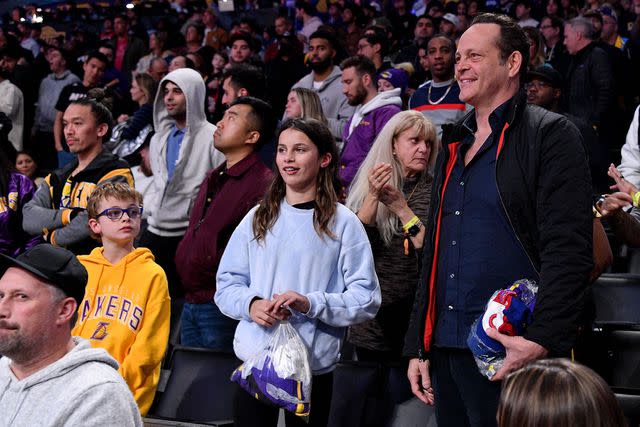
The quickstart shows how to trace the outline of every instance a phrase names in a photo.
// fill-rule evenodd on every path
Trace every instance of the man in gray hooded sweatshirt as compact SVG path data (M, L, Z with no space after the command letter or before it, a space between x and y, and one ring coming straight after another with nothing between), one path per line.
M355 108L348 104L347 99L342 92L341 71L339 67L334 64L337 42L334 35L330 31L319 30L311 34L309 41L309 65L312 71L296 83L293 88L301 87L316 91L321 101L323 112L328 121L329 127L336 140L341 140L343 129L346 123L353 114Z
M71 329L77 316L77 306L82 301L87 280L87 271L70 251L47 244L40 244L14 259L0 254L0 353L5 356L0 359L0 426L22 427L41 426L115 426L119 427L142 426L141 418L136 404L128 387L118 372L118 363L104 349L91 347L89 341L71 335Z
M174 260L177 247L188 227L190 208L208 171L220 165L225 159L223 154L213 146L213 137L216 127L205 119L204 103L206 90L204 82L200 74L194 70L184 68L172 71L161 80L154 104L154 125L155 133L151 140L149 149L150 161L153 174L153 190L156 196L144 209L151 212L148 218L148 227L141 236L139 245L150 249L153 253L156 261L165 271L169 284L169 289L172 299L182 296Z

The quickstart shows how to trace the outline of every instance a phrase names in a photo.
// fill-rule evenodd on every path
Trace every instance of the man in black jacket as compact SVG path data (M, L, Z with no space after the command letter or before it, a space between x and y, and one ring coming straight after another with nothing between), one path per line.
M501 380L510 372L533 360L547 356L567 355L573 344L579 316L582 310L587 277L591 267L591 186L586 157L578 130L566 118L527 103L521 85L525 78L529 44L522 30L508 17L486 13L477 17L460 39L456 56L456 76L461 88L460 98L475 108L457 124L444 127L443 149L436 166L432 204L423 251L423 270L405 343L404 354L410 358L408 375L414 394L427 404L436 403L437 424L443 426L494 425ZM480 374L466 343L471 325L481 314L494 291L505 288L522 277L535 280L539 287L533 321L523 336L508 336L491 329L486 333L506 347L506 358L491 382Z
M565 25L564 38L564 43L572 59L569 68L565 77L566 89L564 93L566 104L565 108L567 112L583 119L598 130L602 142L610 142L612 129L610 112L615 106L615 91L613 75L608 55L604 50L596 45L596 33L590 19L579 17L571 20ZM616 145L619 149L621 143Z

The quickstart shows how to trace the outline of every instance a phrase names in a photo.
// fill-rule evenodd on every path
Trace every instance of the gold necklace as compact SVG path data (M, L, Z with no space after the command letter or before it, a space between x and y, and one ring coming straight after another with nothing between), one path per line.
M407 204L411 199L413 195L420 183L420 179L418 179L415 185L408 198L407 199Z

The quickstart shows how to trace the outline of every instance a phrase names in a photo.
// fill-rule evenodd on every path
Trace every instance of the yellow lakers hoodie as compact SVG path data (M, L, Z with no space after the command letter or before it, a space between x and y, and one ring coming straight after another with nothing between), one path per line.
M114 265L103 257L103 247L97 247L89 255L77 256L88 272L88 282L83 300L78 310L78 321L71 334L90 340L92 346L106 349L120 364L119 370L132 392L142 415L146 415L152 403L159 379L161 362L166 350L170 325L170 300L166 276L162 268L154 262L154 255L147 248L137 248Z

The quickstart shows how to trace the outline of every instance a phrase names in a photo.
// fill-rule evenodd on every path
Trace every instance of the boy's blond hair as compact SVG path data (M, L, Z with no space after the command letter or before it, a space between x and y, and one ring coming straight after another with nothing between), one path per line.
M113 182L109 182L97 186L92 192L87 204L87 210L89 219L97 219L98 213L98 206L100 202L110 197L119 200L133 200L137 205L142 205L143 197L138 191L131 187L127 183Z

